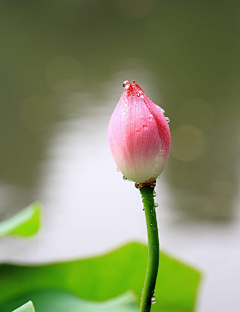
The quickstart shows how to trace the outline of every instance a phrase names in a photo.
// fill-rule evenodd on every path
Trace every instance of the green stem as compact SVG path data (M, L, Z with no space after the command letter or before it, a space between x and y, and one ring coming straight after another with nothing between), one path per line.
M158 229L155 209L154 202L154 197L153 195L154 187L150 186L143 186L140 190L144 207L145 214L147 227L148 237L148 260L147 271L144 284L142 295L140 308L140 312L149 312L151 308L152 300L154 293L157 276L159 263L159 244Z

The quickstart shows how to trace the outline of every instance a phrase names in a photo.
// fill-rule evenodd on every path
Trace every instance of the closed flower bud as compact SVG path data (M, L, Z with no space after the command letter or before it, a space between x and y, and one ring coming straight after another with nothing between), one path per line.
M143 183L156 180L163 170L167 162L170 153L171 139L170 131L168 123L170 118L165 117L164 110L150 100L139 86L134 82L125 81L123 93L111 117L108 128L108 139L112 155L119 169L126 178L139 183Z

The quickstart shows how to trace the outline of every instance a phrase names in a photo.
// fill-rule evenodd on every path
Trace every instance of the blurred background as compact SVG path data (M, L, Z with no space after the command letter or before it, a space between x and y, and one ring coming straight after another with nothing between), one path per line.
M240 2L235 0L224 1L130 0L115 1L77 0L27 1L1 0L0 6L0 220L4 220L35 200L41 201L44 206L42 231L35 239L22 241L14 238L2 239L0 243L0 261L35 263L90 256L105 252L129 241L136 240L146 242L146 231L139 193L131 182L124 182L111 157L107 139L107 128L108 122L122 92L122 82L127 79L136 81L153 101L163 107L171 120L172 148L169 162L157 185L158 216L162 248L173 255L199 268L205 274L196 310L216 312L238 311L240 303L240 218L239 214L240 128Z

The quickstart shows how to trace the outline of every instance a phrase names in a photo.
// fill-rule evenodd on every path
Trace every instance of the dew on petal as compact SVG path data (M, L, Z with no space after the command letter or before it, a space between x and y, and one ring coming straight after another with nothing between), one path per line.
M137 96L143 98L144 96L143 97L143 92L139 91L137 92Z
M123 82L123 87L126 89L128 89L131 85L130 81L126 80Z
M129 81L127 80L126 79L123 83L123 84L124 89Z
M165 117L167 123L170 123L170 118L169 117Z

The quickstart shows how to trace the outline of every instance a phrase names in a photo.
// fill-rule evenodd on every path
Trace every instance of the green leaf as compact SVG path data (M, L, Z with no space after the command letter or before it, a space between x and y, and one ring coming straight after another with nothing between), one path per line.
M28 302L15 310L12 312L35 312L34 306L33 305L31 301ZM8 311L10 311L9 309Z
M66 291L86 300L93 301L105 301L118 296L127 291L133 291L136 295L139 303L144 280L147 263L147 246L137 243L130 243L108 254L89 259L37 266L25 266L9 265L5 264L0 266L0 311L2 311L1 304L19 296L40 289L57 289ZM190 312L194 311L195 302L200 279L200 273L196 270L162 252L160 258L160 267L155 292L157 302L153 306L152 311L177 312Z
M1 312L7 312L11 311L12 307L17 306L28 299L30 296L33 301L37 312L102 312L138 312L138 308L135 301L135 298L132 293L129 292L121 296L105 302L91 302L84 300L80 299L75 296L65 292L54 290L50 290L46 291L42 291L31 293L27 295L21 297L16 300L9 303L1 307ZM33 310L18 310L18 309L13 312L30 312Z
M39 203L35 202L18 213L12 217L8 219L1 222L0 225L0 237L12 235L14 235L26 237L36 234L40 226L41 210L41 206Z

